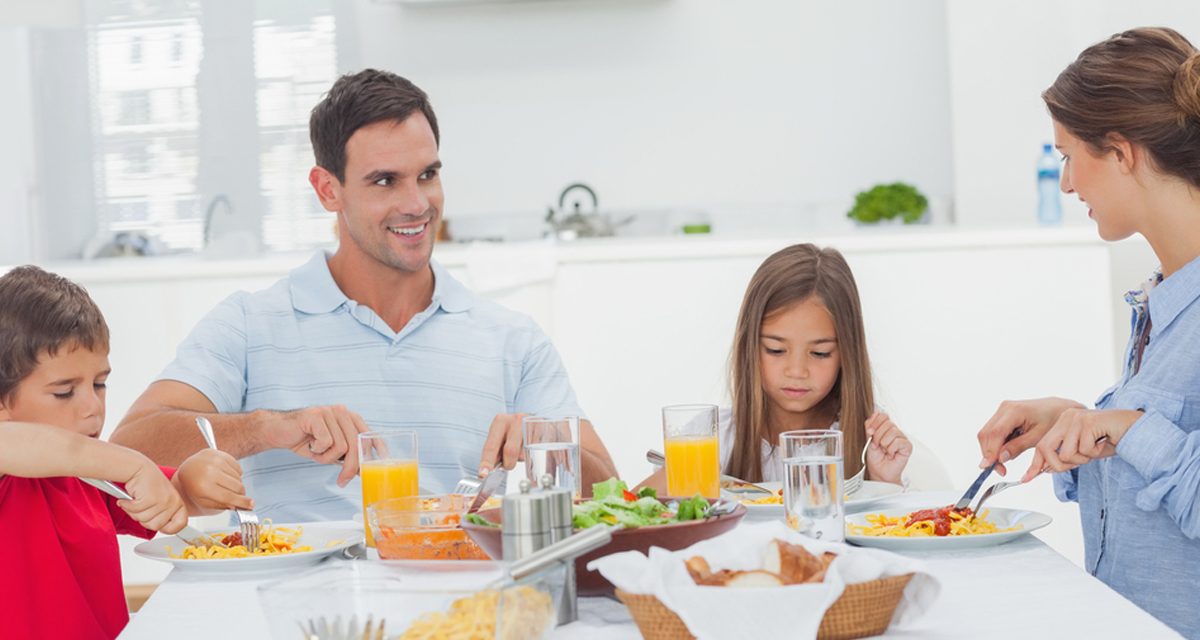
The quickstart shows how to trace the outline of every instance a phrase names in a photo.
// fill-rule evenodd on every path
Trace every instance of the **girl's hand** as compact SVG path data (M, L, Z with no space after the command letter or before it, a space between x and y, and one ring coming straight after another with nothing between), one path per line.
M187 524L187 512L183 500L173 485L156 465L146 460L125 483L125 490L134 498L132 501L118 500L116 504L145 528L170 534L176 533Z
M1031 465L1022 478L1025 483L1044 471L1063 472L1085 464L1091 460L1115 455L1117 444L1130 428L1143 414L1134 410L1101 410L1069 409L1062 412L1053 426L1037 444Z
M249 510L253 508L253 501L245 495L245 490L242 481L242 470L236 460L226 452L207 448L199 451L186 459L178 468L173 480L183 498L188 503L193 515L201 515L236 508Z
M876 412L867 421L865 425L866 432L871 441L868 446L866 464L869 479L897 484L901 484L901 475L913 450L912 444L886 413Z

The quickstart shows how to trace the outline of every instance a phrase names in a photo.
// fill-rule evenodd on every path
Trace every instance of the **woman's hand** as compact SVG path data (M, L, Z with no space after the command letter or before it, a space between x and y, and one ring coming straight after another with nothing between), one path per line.
M979 466L983 469L994 462L998 462L996 469L1002 476L1007 472L1005 463L1037 444L1054 425L1062 413L1071 409L1084 409L1083 405L1070 400L1054 397L1031 400L1002 402L999 408L978 433L978 439L983 456ZM1006 443L1005 441L1015 430L1020 434Z
M254 502L245 495L241 467L233 457L226 452L205 448L188 457L177 469L173 482L188 505L191 515L202 515L235 508L251 510Z
M1130 428L1143 414L1134 410L1101 410L1069 409L1062 412L1053 426L1037 444L1031 465L1022 478L1025 483L1044 471L1064 472L1094 460L1115 455L1117 444Z
M867 449L866 465L869 479L901 485L901 475L913 450L912 444L886 413L876 412L867 421L865 425L866 432L871 441Z
M125 483L125 490L134 498L132 501L118 500L116 504L145 528L170 534L176 533L187 524L187 513L184 502L176 489L157 466L147 459Z

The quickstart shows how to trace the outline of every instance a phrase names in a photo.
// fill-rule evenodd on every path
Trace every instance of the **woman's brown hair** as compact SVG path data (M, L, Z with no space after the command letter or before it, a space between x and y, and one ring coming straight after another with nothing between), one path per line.
M858 455L865 443L865 422L874 411L873 387L858 290L850 267L838 251L809 244L799 244L782 249L766 259L751 278L740 309L730 358L734 444L726 473L751 481L762 481L762 441L769 438L769 406L762 388L760 335L763 322L768 316L784 310L813 296L828 310L833 320L841 363L837 383L820 405L837 415L842 429L846 478L856 473L861 465Z
M1200 53L1185 37L1170 28L1139 28L1117 34L1084 50L1042 95L1053 119L1088 145L1096 156L1113 149L1110 134L1117 134L1146 149L1155 168L1164 173L1179 177L1194 187L1200 188Z

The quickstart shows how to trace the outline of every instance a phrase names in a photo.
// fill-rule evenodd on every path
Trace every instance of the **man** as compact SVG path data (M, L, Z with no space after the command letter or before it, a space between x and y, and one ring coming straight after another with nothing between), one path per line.
M476 297L430 258L443 208L437 120L425 94L410 82L391 73L370 69L340 78L313 111L309 128L317 164L308 177L324 208L337 214L339 246L333 256L321 253L270 288L256 293L237 292L204 317L180 347L175 360L132 406L111 441L140 450L161 464L176 464L204 445L195 424L196 415L206 415L214 426L218 446L243 461L245 486L261 514L280 522L348 518L359 509L357 434L376 428L406 428L418 432L422 489L447 493L468 470L485 475L497 466L513 468L522 453L522 415L582 415L557 352L532 319ZM583 485L616 475L611 459L591 424L580 422ZM320 466L340 463L340 470Z

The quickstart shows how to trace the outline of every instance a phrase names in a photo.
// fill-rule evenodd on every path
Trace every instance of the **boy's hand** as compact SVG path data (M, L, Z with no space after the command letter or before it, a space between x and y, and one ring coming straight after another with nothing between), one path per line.
M245 490L242 481L242 469L235 459L227 453L212 449L203 449L189 457L178 467L173 481L195 516L236 508L249 510L253 508L253 501L245 495Z
M125 484L125 490L135 499L131 501L121 500L117 501L117 505L124 510L136 521L148 529L173 534L182 529L187 523L187 512L183 500L175 488L158 467L146 461Z

